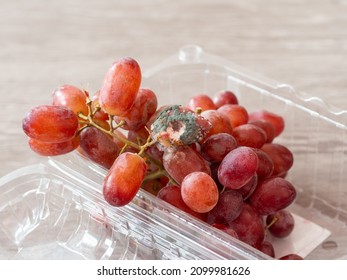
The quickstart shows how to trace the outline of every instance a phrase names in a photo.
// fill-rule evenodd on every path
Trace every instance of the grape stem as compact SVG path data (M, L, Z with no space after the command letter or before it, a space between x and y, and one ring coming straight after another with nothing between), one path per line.
M278 218L275 216L274 216L270 223L264 228L267 230L272 226L272 225L278 221Z
M124 145L120 152L121 153L125 151L126 147L131 147L137 149L139 155L145 157L157 166L158 170L152 173L147 174L148 178L157 178L161 176L167 176L171 182L175 183L175 182L162 166L161 162L154 158L149 154L145 151L150 147L158 141L152 139L150 134L144 145L139 145L113 132L117 129L121 127L126 123L125 120L121 120L120 122L115 125L114 124L112 115L108 114L108 119L109 129L105 129L94 121L94 117L95 113L102 109L98 106L93 110L92 106L92 102L87 96L87 102L86 102L88 109L88 114L87 116L82 113L78 113L78 117L80 118L79 122L84 125L78 130L78 134L87 127L91 126L96 128L104 133L116 138L118 140L124 144Z

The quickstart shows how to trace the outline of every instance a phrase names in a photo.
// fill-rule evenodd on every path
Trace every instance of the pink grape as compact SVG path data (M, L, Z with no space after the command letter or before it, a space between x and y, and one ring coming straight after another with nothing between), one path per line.
M206 213L215 207L218 201L219 195L217 186L212 177L204 172L193 172L185 176L181 184L181 192L182 198L186 205L191 209L196 212L201 213Z

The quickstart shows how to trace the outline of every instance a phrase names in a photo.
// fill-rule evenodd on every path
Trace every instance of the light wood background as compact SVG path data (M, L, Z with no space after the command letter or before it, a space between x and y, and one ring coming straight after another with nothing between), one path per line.
M26 138L21 129L21 120L29 109L38 104L49 103L51 91L62 84L72 84L86 88L93 92L99 88L105 72L113 61L123 56L131 56L138 60L144 72L157 64L186 44L197 44L207 51L225 58L245 68L270 78L293 86L312 95L322 97L335 106L347 110L347 0L271 0L267 1L255 0L204 0L200 1L188 0L181 1L163 0L116 0L110 1L74 0L0 0L0 99L1 103L0 118L0 176L20 166L39 161L40 157L33 154L27 147Z

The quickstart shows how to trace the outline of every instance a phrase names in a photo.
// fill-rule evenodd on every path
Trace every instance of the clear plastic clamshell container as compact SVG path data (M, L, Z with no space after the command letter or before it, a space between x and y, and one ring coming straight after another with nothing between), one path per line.
M119 208L108 205L103 198L100 186L107 171L74 152L68 155L45 159L40 164L25 167L14 171L0 179L0 259L271 259L259 251L196 219L141 189L131 204ZM143 74L143 86L151 89L158 94L160 104L186 104L189 97L197 93L213 94L222 89L231 89L237 96L240 104L246 107L249 112L259 109L266 109L283 116L286 122L286 129L275 141L287 146L294 154L294 165L286 178L295 185L298 192L297 200L289 208L295 216L296 225L293 233L282 241L273 240L278 257L287 253L296 253L308 259L347 259L347 189L345 185L347 178L347 127L347 112L331 108L321 100L297 91L291 86L260 78L221 58L207 53L197 46L184 46L179 52Z

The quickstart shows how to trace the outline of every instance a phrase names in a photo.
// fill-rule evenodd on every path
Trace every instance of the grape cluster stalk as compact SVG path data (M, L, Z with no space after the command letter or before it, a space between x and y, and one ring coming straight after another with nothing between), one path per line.
M75 150L107 170L102 189L105 200L114 207L121 207L131 202L141 188L192 216L234 238L238 239L272 257L280 259L303 259L294 252L288 256L277 256L272 244L265 237L270 234L277 238L285 238L293 231L295 222L288 208L295 200L297 193L294 185L285 178L294 162L293 154L288 148L275 141L285 128L285 121L281 116L263 109L253 112L248 112L247 108L239 104L237 97L232 91L224 90L215 93L213 98L204 93L195 93L186 104L168 104L158 107L157 95L150 89L141 87L141 70L137 61L129 57L124 57L114 62L107 72L99 90L91 96L86 90L72 85L64 85L52 91L52 104L39 105L31 109L23 119L22 127L28 138L28 144L33 151L43 156L54 156L66 154Z

